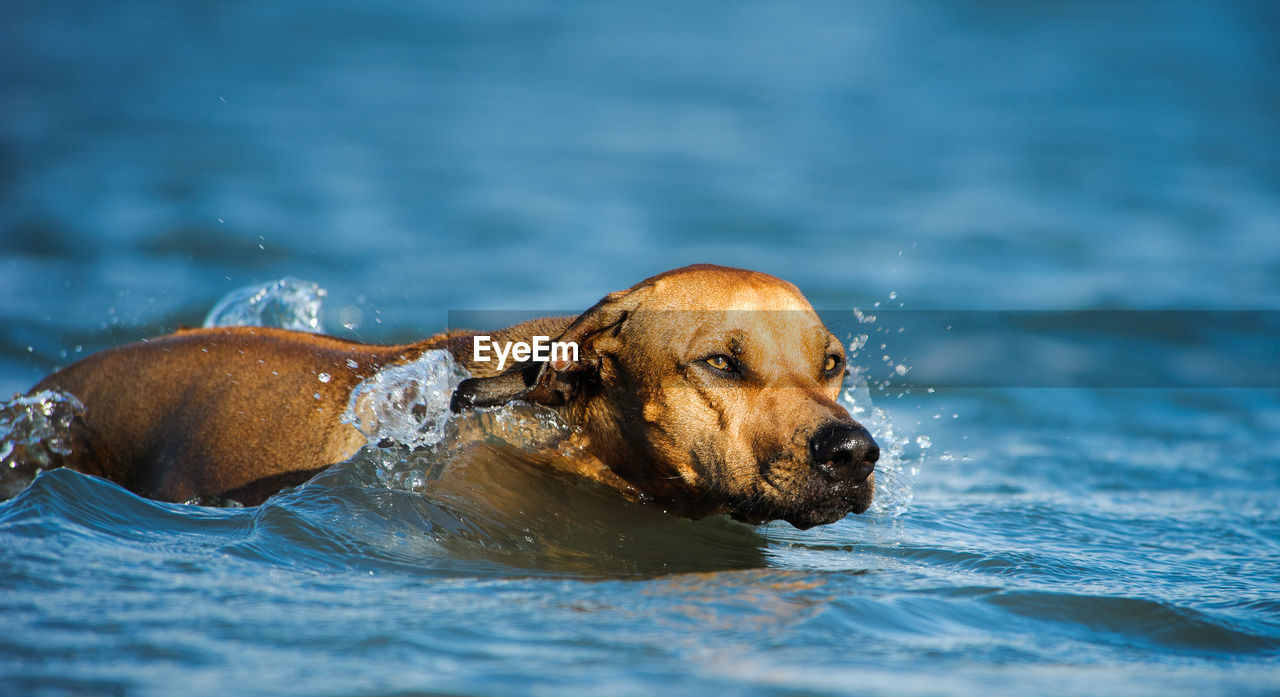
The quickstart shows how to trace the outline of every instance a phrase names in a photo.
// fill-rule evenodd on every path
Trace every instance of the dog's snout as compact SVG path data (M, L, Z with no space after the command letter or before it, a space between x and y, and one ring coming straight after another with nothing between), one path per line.
M861 482L871 475L880 453L879 448L866 429L856 424L835 423L824 426L810 438L809 446L812 465L827 478L836 481L848 481Z

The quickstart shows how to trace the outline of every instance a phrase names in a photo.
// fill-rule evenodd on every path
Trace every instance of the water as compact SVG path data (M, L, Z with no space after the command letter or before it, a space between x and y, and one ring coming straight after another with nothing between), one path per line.
M329 291L311 326L373 342L422 338L463 310L571 311L662 269L703 260L760 269L796 282L846 342L858 342L863 379L846 397L898 465L872 512L811 530L678 519L532 473L514 482L500 468L530 457L515 446L556 432L537 412L482 415L485 445L442 451L432 422L426 449L375 448L256 509L152 503L92 477L52 469L0 508L0 693L5 694L833 694L1275 694L1280 691L1280 395L1273 361L1280 290L1280 95L1272 2L890 3L438 3L188 4L17 1L4 8L0 40L0 394L22 393L53 368L110 345L200 323L235 289L296 276ZM26 411L37 432L75 404ZM535 503L514 517L496 507L524 494Z

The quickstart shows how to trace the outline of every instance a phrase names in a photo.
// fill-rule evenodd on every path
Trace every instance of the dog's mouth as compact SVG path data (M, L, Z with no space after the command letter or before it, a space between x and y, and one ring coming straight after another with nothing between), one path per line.
M851 513L861 514L868 510L872 502L874 494L874 475L870 475L864 482L833 492L830 498L812 503L781 517L785 521L802 530L839 521Z
M872 474L860 483L841 482L831 485L811 483L798 492L790 492L770 486L770 494L753 496L744 501L737 502L731 515L736 519L753 524L760 524L773 520L782 520L802 530L839 521L851 513L861 514L868 510L874 498L875 476Z

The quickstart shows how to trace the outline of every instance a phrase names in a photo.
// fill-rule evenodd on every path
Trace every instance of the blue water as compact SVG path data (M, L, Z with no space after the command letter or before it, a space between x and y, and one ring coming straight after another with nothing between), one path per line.
M813 530L677 519L531 475L522 485L548 502L518 521L406 473L440 464L404 456L399 480L378 474L396 451L367 453L253 510L150 503L102 480L55 469L0 508L0 694L462 694L1255 695L1280 693L1280 395L1275 376L1275 314L1280 308L1280 16L1272 2L987 3L965 2L663 3L185 3L16 0L0 11L0 395L25 391L48 372L94 350L200 322L222 296L245 285L294 275L327 288L322 321L333 332L370 341L410 340L441 330L457 310L571 311L665 268L705 261L761 269L796 283L848 342L869 335L859 357L870 388L852 395L896 465L873 511ZM916 331L908 311L987 317L1020 310L1052 330L1027 340L1025 323L962 340ZM519 460L509 453L449 465L475 472ZM1179 324L1209 317L1212 337ZM880 316L869 325L849 318L854 307Z

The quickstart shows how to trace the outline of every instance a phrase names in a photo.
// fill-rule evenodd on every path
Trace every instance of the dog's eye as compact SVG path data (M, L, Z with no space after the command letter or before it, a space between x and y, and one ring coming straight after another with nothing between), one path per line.
M716 355L705 359L704 363L722 372L736 372L736 365L732 359L723 355Z
M824 365L824 373L828 375L834 375L841 366L842 362L839 356L835 355L828 355Z

